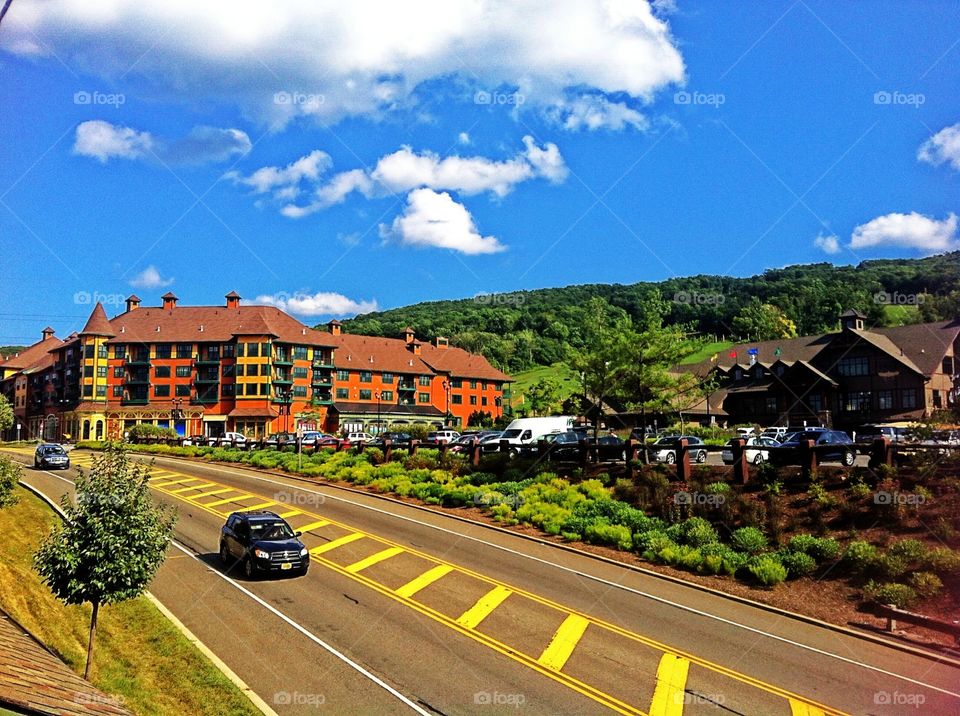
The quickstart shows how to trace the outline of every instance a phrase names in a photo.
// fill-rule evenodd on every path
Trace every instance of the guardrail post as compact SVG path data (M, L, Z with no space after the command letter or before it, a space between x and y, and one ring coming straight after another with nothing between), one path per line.
M470 462L473 467L478 467L480 463L480 457L481 453L479 440L473 439L470 446L470 456L471 454ZM503 442L501 442L501 450L503 446Z
M391 461L392 457L393 448L391 439L388 438L384 440L384 461L387 462Z
M539 438L537 442L537 458L541 460L546 457L548 452L547 441L543 438Z
M444 461L446 458L448 450L448 445L445 441L438 446L439 458L440 461Z
M818 458L813 439L807 439L800 442L800 459L801 475L804 479L809 480L813 472L817 471L818 463Z
M897 623L894 614L896 612L890 611L887 616L887 631L891 632L895 631L897 627ZM892 610L896 610L896 606L892 604L888 604L887 607Z
M676 452L676 470L678 480L683 481L689 480L692 474L688 441L685 437L678 441Z
M746 485L749 479L749 469L745 450L746 440L741 437L732 441L732 446L734 481Z
M586 471L589 461L589 446L586 440L581 438L578 442L578 447L579 465L581 470Z
M635 476L634 463L636 459L637 447L636 441L632 438L628 438L625 448L626 458L626 468L627 478L632 480Z
M510 448L510 444L508 440L503 439L499 441L498 448L498 452L504 452L509 453Z
M894 461L893 448L889 439L884 437L879 437L872 442L870 464L872 468L881 465L893 466Z
M414 456L417 452L419 447L419 440L415 439L411 439L409 444L408 453L410 456Z
M356 450L357 454L362 454L365 448L365 442L361 440L356 443ZM346 449L346 441L340 441L337 445L337 451L340 451Z

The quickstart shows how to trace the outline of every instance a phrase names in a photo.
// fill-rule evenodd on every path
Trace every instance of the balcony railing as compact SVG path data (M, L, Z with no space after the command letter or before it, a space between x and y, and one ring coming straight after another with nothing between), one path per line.
M220 382L219 376L204 376L198 375L195 379L195 383L200 384L215 384Z
M282 365L289 366L293 365L294 361L292 355L288 354L276 354L273 358L274 365Z
M194 362L199 365L206 364L219 364L221 360L220 354L214 355L207 354L205 355L198 354L194 356Z
M149 366L151 362L149 355L137 354L139 355L129 355L126 360L126 365L136 365Z
M312 380L311 385L316 388L333 388L333 382L332 378L328 377L314 377Z
M416 385L412 382L398 381L397 386L398 391L416 391Z
M147 405L149 402L149 398L137 396L138 397L125 397L121 399L121 405Z
M323 359L314 359L311 364L312 368L317 369L326 369L331 370L335 368L334 364Z
M136 385L149 384L150 382L148 374L143 376L125 376L122 382L126 385Z

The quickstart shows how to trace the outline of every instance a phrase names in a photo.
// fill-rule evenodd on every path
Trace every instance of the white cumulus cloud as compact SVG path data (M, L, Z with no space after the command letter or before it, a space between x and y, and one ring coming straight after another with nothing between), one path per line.
M380 233L382 237L408 246L444 248L470 255L498 253L507 249L495 237L480 235L471 215L463 205L458 203L446 192L439 193L429 188L420 188L411 192L403 214L395 218L391 226L380 225Z
M251 188L255 194L261 194L273 191L286 191L288 196L291 189L296 187L302 180L317 181L324 172L332 166L332 161L328 154L320 150L314 150L308 154L295 160L284 167L270 166L262 167L246 177L236 171L227 172L224 176L238 184Z
M130 285L138 288L149 289L159 288L168 286L173 283L174 278L163 278L159 270L151 264L129 281Z
M154 141L150 133L139 131L100 120L90 120L82 123L76 128L73 152L79 155L92 157L105 164L111 158L136 159L144 157L151 151Z
M19 0L4 21L0 47L17 55L57 57L80 72L115 79L132 72L147 81L157 95L202 105L212 98L241 106L246 115L271 126L281 126L296 116L312 116L327 124L346 116L373 115L413 106L419 85L454 74L486 90L515 87L525 96L524 109L549 107L570 91L585 90L607 95L625 94L638 101L648 102L659 89L684 80L684 64L665 17L674 3L658 0L656 13L646 0L500 0L422 0L412 3L371 0L299 0L268 4L251 0L192 2L185 0L116 0L107 4L85 0Z
M916 249L926 253L933 253L957 249L957 216L951 213L941 221L913 212L909 214L893 213L878 217L855 228L852 235L850 248L855 250L880 246L892 246Z
M831 255L839 253L841 249L838 237L835 235L823 236L825 235L820 235L814 239L814 245L826 253Z
M110 159L144 159L176 164L197 164L225 161L236 155L246 154L252 145L247 134L239 129L227 129L205 126L194 127L185 137L169 140L156 137L150 133L100 120L91 120L81 123L76 129L73 150L75 154L91 157L105 163Z
M960 123L943 129L921 145L918 150L918 160L926 162L936 166L947 162L954 170L960 171Z
M288 312L304 316L314 316L331 315L336 316L353 315L367 313L377 310L378 305L376 300L367 301L363 300L357 301L335 292L319 292L315 293L301 292L290 294L282 292L271 295L260 295L254 301L254 305L267 305L274 306Z
M565 129L573 131L582 130L592 131L602 129L619 131L628 126L640 130L649 129L649 121L642 113L630 107L624 102L612 102L602 95L586 94L572 99L560 101L546 111L547 116Z

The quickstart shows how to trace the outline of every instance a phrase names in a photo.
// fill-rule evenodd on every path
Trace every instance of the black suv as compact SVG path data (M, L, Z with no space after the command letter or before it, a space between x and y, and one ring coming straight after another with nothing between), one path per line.
M57 468L68 469L70 466L70 460L66 451L58 444L46 444L39 444L35 451L34 460L34 467L38 469L48 469Z
M291 572L305 576L309 567L309 551L298 538L302 533L293 531L289 524L275 513L268 511L232 512L221 530L219 551L221 560L228 569L238 564L242 565L245 577L252 578L261 573L280 572Z
M853 466L856 458L856 449L850 437L844 432L819 428L815 429L807 429L786 435L780 445L769 450L771 463L778 466L799 464L801 457L801 446L804 441L811 440L815 443L818 462L825 462L838 461L848 467Z

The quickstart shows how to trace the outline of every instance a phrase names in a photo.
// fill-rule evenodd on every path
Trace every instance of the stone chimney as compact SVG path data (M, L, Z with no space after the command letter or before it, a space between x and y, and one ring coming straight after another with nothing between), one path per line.
M413 343L415 339L415 334L413 328L408 326L403 331L403 336L405 341L408 345Z
M447 338L441 336L437 336L435 340L435 344L437 348L444 349L448 348L449 342Z
M236 291L232 291L225 296L227 309L238 309L240 305L241 297Z
M132 293L126 300L126 311L129 312L136 309L140 307L141 300L139 297Z
M328 332L332 335L336 336L341 335L342 331L342 325L340 321L333 319L327 323Z
M42 340L45 341L53 337L55 332L53 328L48 326L42 330Z
M173 310L176 306L177 301L178 299L176 295L171 292L167 292L161 297L163 301L163 306L162 306L164 310Z

